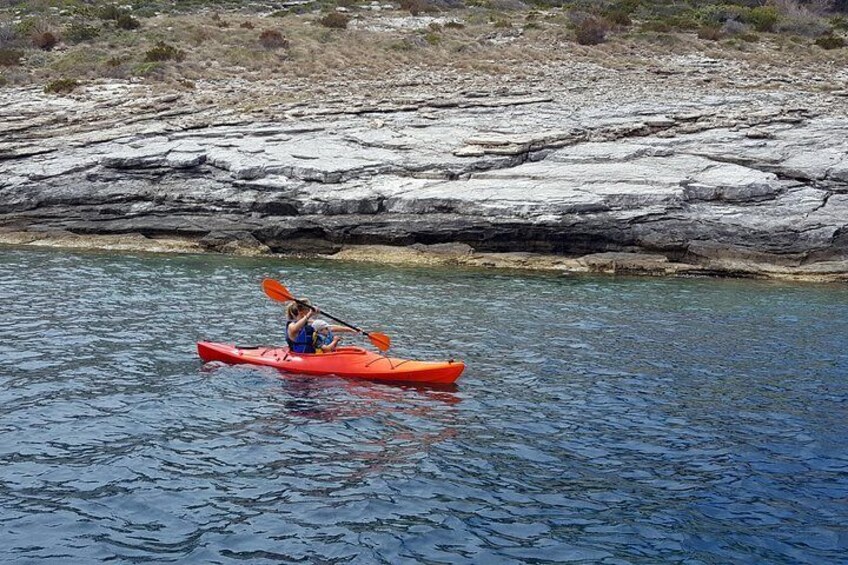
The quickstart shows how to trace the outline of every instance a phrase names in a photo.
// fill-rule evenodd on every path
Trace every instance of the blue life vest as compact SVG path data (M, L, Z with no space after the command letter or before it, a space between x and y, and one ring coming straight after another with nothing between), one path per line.
M316 350L320 347L325 346L329 346L332 342L334 338L332 331L328 331L328 333L326 337L321 334L317 332L314 333L314 345Z
M315 349L313 342L314 330L312 326L307 323L298 333L295 339L291 340L289 337L288 326L294 322L289 320L286 324L286 341L291 352L296 353L315 353Z

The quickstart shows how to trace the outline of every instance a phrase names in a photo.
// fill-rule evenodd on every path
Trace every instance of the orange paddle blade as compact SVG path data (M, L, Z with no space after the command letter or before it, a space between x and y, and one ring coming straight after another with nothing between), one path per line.
M391 344L391 340L389 336L385 334L378 332L369 332L368 337L372 344L376 347L381 351L386 351L390 348Z
M288 302L294 300L293 295L289 292L287 288L277 281L273 279L265 278L262 283L262 287L267 296L273 300L281 302Z

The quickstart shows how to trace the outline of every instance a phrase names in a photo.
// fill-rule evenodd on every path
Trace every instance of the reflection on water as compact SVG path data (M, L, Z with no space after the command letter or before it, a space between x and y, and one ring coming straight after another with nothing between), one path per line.
M567 278L213 257L166 257L4 250L0 252L0 555L3 561L93 562L372 562L843 563L848 519L848 289L843 286L792 285L746 281ZM391 334L399 356L424 359L463 358L469 367L457 386L447 390L290 375L259 367L201 366L193 346L198 339L250 343L282 342L282 311L263 296L257 285L267 275L277 276L333 313Z

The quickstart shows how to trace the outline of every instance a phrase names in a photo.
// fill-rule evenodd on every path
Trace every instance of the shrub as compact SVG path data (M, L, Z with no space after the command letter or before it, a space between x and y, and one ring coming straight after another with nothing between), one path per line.
M28 18L18 22L15 26L15 34L19 37L25 38L25 37L29 36L38 31L45 31L45 24L36 18Z
M439 34L432 32L430 32L424 35L425 42L426 40L429 45L436 45L440 43L441 39Z
M671 26L667 23L663 21L656 20L644 22L640 27L640 31L650 32L667 33L671 31Z
M504 12L513 11L520 11L525 10L529 7L521 0L488 0L485 6L491 10Z
M749 16L750 9L746 7L742 6L727 4L710 4L700 8L696 13L696 19L705 27L716 27L724 23L729 20L746 21Z
M493 22L493 27L501 29L510 28L512 27L510 21L503 18L499 18Z
M428 0L400 0L400 9L409 11L411 15L416 16L423 13L430 13L439 12L440 10L437 6Z
M185 53L173 46L159 40L156 45L145 53L145 62L158 62L171 60L180 61L184 59Z
M76 89L80 84L79 82L73 79L66 79L64 78L55 80L47 84L44 89L44 93L49 93L64 94L69 93Z
M698 30L697 35L699 39L714 41L717 41L722 38L722 32L720 27L714 26L704 26Z
M137 29L142 25L137 19L126 13L121 13L116 20L116 26L121 29L128 30L132 30Z
M65 31L63 35L66 40L72 43L77 43L95 39L100 33L100 28L95 26L91 26L80 23L72 23Z
M793 34L808 37L819 37L830 33L832 29L826 22L815 16L809 15L802 15L795 17L790 17L780 20L776 27L779 32Z
M759 6L751 9L748 15L747 22L751 24L757 32L772 32L779 19L779 12L774 6Z
M0 66L16 66L20 65L21 58L23 57L23 51L15 49L5 48L0 48Z
M97 10L97 15L100 19L105 20L116 20L125 12L113 4L102 6Z
M603 13L604 18L611 24L622 27L628 27L633 24L628 12L621 9L609 9Z
M0 47L12 47L19 43L19 36L17 30L11 25L6 25L0 24Z
M325 27L333 29L346 29L349 22L349 17L339 12L332 12L327 14L318 20L319 24Z
M58 43L58 39L51 31L43 31L41 32L35 32L31 37L33 46L43 50L49 51Z
M581 45L596 45L604 42L608 31L608 25L605 20L593 16L589 16L584 18L575 25L575 37L577 42Z
M748 26L736 20L727 20L721 28L721 34L724 35L734 36L742 34L747 33L749 30Z
M147 76L159 72L162 68L161 63L156 61L150 61L136 65L132 70L132 74L136 76Z
M271 12L270 17L286 17L290 15L298 15L305 14L314 10L315 6L312 2L307 3L298 4L282 9Z
M251 30L255 28L254 24L248 21L241 23L240 26L242 28Z
M752 43L758 42L761 38L755 33L746 32L739 35L738 34L738 38L745 42Z
M279 31L266 29L267 30L262 31L259 37L259 41L263 48L270 50L282 48L286 48L289 46L289 42Z
M231 24L222 18L221 18L220 14L216 12L212 16L212 20L215 25L220 28L228 28Z
M830 34L820 37L816 39L815 44L820 47L827 50L841 48L845 47L846 42L843 38L835 35Z
M449 21L444 24L444 28L449 29L463 29L466 27L463 23L455 21Z

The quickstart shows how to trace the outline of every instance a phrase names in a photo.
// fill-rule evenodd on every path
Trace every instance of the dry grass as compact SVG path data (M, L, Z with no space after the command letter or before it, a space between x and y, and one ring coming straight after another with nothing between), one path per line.
M826 50L812 46L812 39L800 44L786 43L769 34L743 52L714 41L697 41L694 32L644 34L623 26L605 34L607 41L587 49L577 44L569 26L574 25L564 14L533 15L534 27L524 29L522 35L511 35L508 28L498 29L490 19L475 17L476 12L452 12L450 18L463 24L411 30L371 31L352 26L343 33L317 25L318 15L291 15L281 18L226 14L216 19L204 14L165 15L143 20L139 30L120 30L107 21L95 36L79 44L69 44L64 51L37 52L41 62L30 66L31 51L10 50L6 58L13 66L23 55L28 73L22 79L45 83L62 76L85 80L101 77L126 78L133 76L182 84L205 79L241 78L255 80L297 78L317 84L391 76L400 77L422 72L461 75L532 77L547 66L567 66L576 60L591 61L610 69L656 65L671 54L702 53L719 58L736 58L784 70L814 68L822 61L832 61L836 66L848 64L847 49ZM260 30L274 29L288 43L282 48L264 48ZM183 55L146 60L145 54L155 49L160 41ZM511 15L515 22L521 21L520 15ZM376 17L360 13L359 18Z

